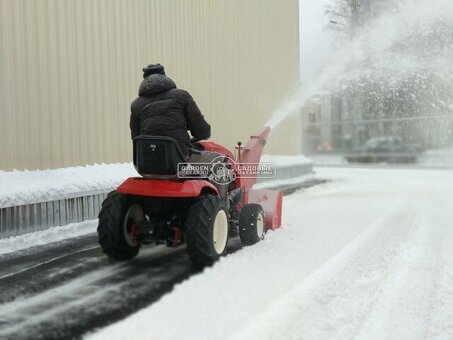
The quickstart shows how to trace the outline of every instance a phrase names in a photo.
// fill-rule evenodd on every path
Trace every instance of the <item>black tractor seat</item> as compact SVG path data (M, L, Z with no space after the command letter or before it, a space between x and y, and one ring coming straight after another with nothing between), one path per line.
M161 136L153 136L141 135L133 139L133 160L135 168L140 175L146 178L172 180L179 180L178 173L178 164L187 162L187 159L183 153L177 141L171 137Z
M202 151L202 145L191 149L190 155L186 157L183 153L177 141L171 137L161 136L141 135L133 139L133 160L135 168L140 175L147 179L156 179L176 181L183 181L189 179L207 179L207 177L184 169L193 164L209 164L218 159L226 162L219 153ZM178 167L178 164L185 165L185 167Z

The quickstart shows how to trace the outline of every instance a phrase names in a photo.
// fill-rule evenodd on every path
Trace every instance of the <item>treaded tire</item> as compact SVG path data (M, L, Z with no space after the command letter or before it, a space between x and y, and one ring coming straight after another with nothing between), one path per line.
M98 241L104 253L110 258L116 260L126 260L134 258L139 253L140 243L133 247L127 243L124 233L124 221L128 208L135 203L133 199L117 192L115 191L108 194L107 198L103 201L101 210L99 214L98 235Z
M264 238L265 233L264 220L264 212L262 206L258 204L248 204L243 207L240 214L239 219L239 233L241 241L244 246L249 246L255 244Z
M201 195L190 208L186 222L186 231L187 251L194 267L200 269L204 267L212 265L221 256L226 252L228 241L228 215L222 201L218 196L212 195ZM226 240L223 250L217 251L214 242L214 230L215 220L219 214L222 215L220 211L224 211L227 220ZM218 248L222 248L222 245L217 245Z

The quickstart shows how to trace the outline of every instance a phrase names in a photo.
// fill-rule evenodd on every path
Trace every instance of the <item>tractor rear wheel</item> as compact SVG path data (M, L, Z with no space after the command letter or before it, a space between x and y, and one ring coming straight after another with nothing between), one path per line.
M228 215L223 202L220 197L212 195L203 195L196 200L194 204L190 207L186 223L186 231L187 249L192 262L195 267L201 268L212 265L216 260L226 252L228 240L229 226Z
M145 219L143 208L139 205L135 199L114 191L109 194L102 204L102 208L99 214L98 239L104 253L114 260L127 260L133 258L138 254L140 246L134 234L134 228Z
M265 234L264 217L264 212L262 206L258 204L249 204L244 206L241 210L239 218L239 232L241 241L244 246L249 246L254 244L258 242L263 239Z

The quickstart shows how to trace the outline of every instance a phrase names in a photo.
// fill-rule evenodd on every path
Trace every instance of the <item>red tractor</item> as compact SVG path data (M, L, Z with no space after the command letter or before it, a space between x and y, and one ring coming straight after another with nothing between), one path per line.
M227 251L229 237L239 234L242 245L248 246L256 243L263 239L266 231L281 227L282 193L277 191L251 189L256 181L256 176L244 175L241 169L259 162L271 128L266 127L252 138L244 148L239 142L236 148L236 156L226 148L213 142L197 142L197 150L215 152L221 155L221 162L217 161L212 165L220 164L233 175L227 186L227 194L221 194L218 186L212 181L212 177L180 177L181 167L186 161L176 141L168 137L146 136L137 137L134 141L134 165L141 177L129 178L124 182L104 200L99 216L98 235L102 250L111 258L117 260L126 260L135 257L143 244L166 244L172 247L176 247L186 243L188 252L193 264L198 267L209 266Z

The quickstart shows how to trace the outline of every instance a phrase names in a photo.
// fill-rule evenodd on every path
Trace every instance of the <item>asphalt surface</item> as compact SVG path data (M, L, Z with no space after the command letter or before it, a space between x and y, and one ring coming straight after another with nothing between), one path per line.
M32 248L0 256L0 339L77 339L97 329L124 318L140 309L153 303L172 290L175 285L197 273L191 265L184 246L179 248L169 248L164 246L144 247L136 258L127 262L111 263L101 251L97 243L97 233ZM286 195L302 188L321 183L320 180L300 185L292 185L280 188ZM230 241L228 252L232 253L241 249L240 241L236 238Z

